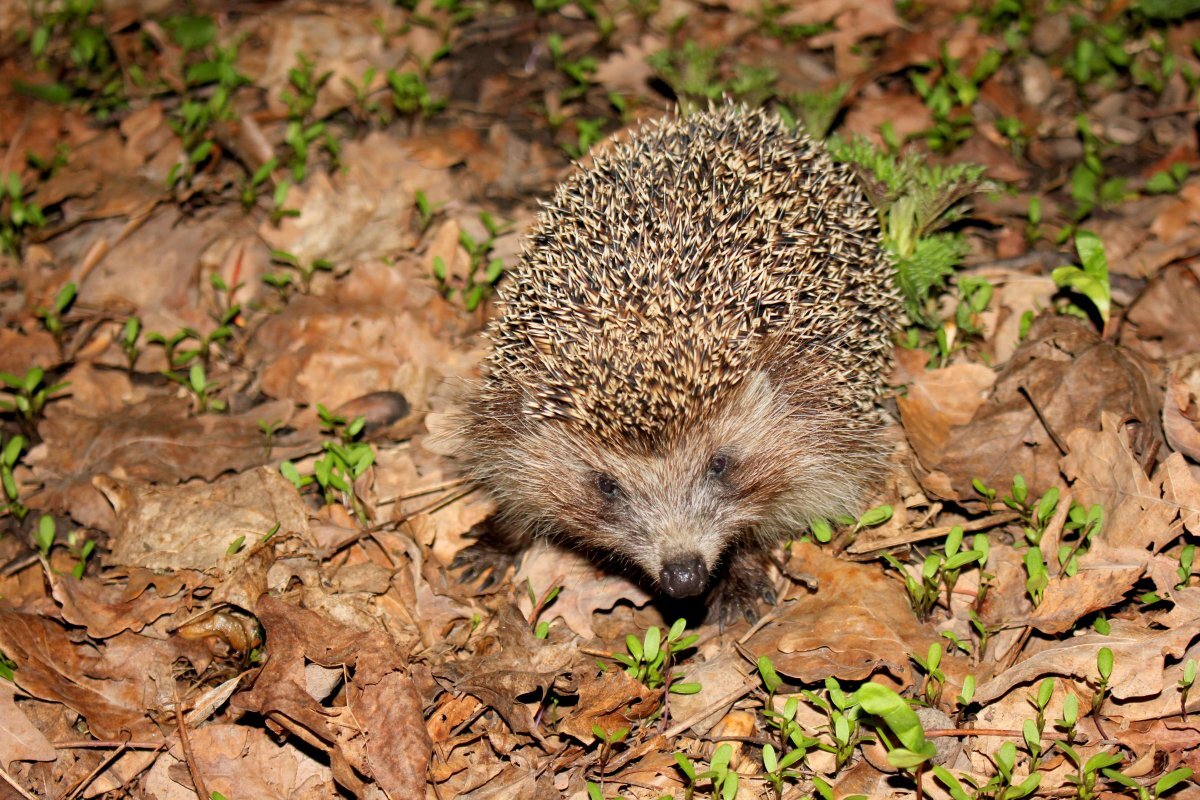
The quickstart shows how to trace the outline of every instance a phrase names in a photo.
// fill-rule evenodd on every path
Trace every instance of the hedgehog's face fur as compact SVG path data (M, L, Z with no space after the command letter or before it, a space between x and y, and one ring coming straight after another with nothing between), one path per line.
M596 555L638 568L667 596L682 597L701 593L731 547L752 538L768 543L804 530L813 516L829 517L857 508L870 483L882 473L882 460L872 432L846 430L843 415L814 413L814 402L800 403L777 386L765 371L751 374L720 407L713 408L656 449L605 447L579 428L557 421L540 420L507 436L504 444L479 465L487 472L480 476L500 502L501 512L512 511L511 525L536 525L535 533L559 537Z

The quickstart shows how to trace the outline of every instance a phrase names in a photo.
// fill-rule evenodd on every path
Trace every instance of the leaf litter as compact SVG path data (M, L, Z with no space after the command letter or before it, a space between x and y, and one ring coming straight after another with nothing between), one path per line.
M1193 561L1200 528L1200 223L1195 128L1200 22L1163 4L930 3L444 2L230 7L42 1L0 4L0 575L0 779L22 797L663 797L1144 796L1195 791L1186 771L1199 769L1200 584ZM817 134L861 135L888 151L915 151L927 164L980 164L990 182L955 228L966 259L897 347L890 399L897 471L872 504L887 511L798 534L773 576L778 600L755 624L709 625L577 555L543 544L489 584L464 585L448 566L493 508L460 480L445 445L445 415L477 374L483 326L539 201L593 145L642 119L723 97L782 110ZM940 755L925 754L899 709L865 711L863 684L910 697ZM1102 274L1069 244L1083 231L1099 235L1108 261Z

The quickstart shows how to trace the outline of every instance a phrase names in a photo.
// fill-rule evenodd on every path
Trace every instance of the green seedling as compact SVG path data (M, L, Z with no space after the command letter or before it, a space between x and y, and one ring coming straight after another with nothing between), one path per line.
M908 655L920 668L923 674L923 680L920 694L926 704L933 707L939 703L945 683L945 676L940 667L943 651L942 646L936 641L929 644L925 660L914 654Z
M915 90L931 113L934 126L922 134L934 151L949 151L970 137L975 127L971 108L977 99L982 83L997 71L1001 64L1002 55L998 50L990 49L984 54L969 73L964 71L960 60L950 56L947 46L943 43L939 61L926 64L926 72L911 72L910 77Z
M39 367L31 367L22 377L0 371L0 381L8 390L4 395L0 395L0 410L9 411L16 411L22 422L28 427L33 427L41 417L46 403L55 398L57 394L68 386L69 382L46 384L44 380L46 376L45 370Z
M888 733L895 737L896 744L890 743L883 728L875 728L882 741L888 748L887 757L889 764L901 769L910 770L918 767L936 754L935 745L927 740L918 717L905 700L892 690L877 683L869 682L862 685L853 695L853 699L865 712L882 721Z
M59 290L51 307L47 308L39 306L34 313L42 322L47 331L53 335L56 340L61 341L64 331L62 316L74 302L77 292L76 285L72 283L67 283Z
M1170 772L1163 776L1151 787L1144 786L1133 778L1111 768L1100 769L1107 778L1125 787L1135 794L1138 800L1156 800L1182 783L1190 779L1194 771L1186 767L1181 767Z
M257 203L262 190L266 185L273 172L278 166L278 158L272 157L260 166L251 174L245 178L240 190L240 200L245 211L250 212Z
M299 209L291 208L286 206L286 201L292 185L290 181L285 178L277 181L272 196L272 203L270 211L270 219L273 225L279 225L285 218L298 217L301 213Z
M1155 173L1147 180L1145 190L1151 194L1173 194L1179 191L1187 177L1189 172L1187 164L1182 162L1177 162L1169 168Z
M359 81L353 81L348 78L342 78L343 84L353 93L352 111L359 122L365 123L381 115L382 109L378 101L371 98L374 93L373 85L379 69L375 66L370 64Z
M1070 175L1068 188L1075 205L1072 216L1077 223L1092 214L1096 207L1109 208L1116 206L1131 196L1127 189L1128 180L1122 177L1106 178L1102 157L1106 145L1092 130L1090 124L1084 115L1080 115L1075 119L1084 150L1083 160L1074 167Z
M402 117L430 117L445 106L445 100L437 100L431 96L424 77L420 73L412 71L387 70L386 75L387 84L391 91L390 97L392 108Z
M1181 590L1187 588L1191 581L1196 545L1188 543L1182 547L1179 554L1179 565L1176 570L1178 581L1175 588Z
M1077 770L1076 774L1067 776L1066 781L1074 785L1076 790L1076 797L1080 800L1090 800L1096 796L1096 784L1102 773L1101 771L1121 763L1123 759L1120 755L1113 753L1101 752L1084 761L1081 755L1071 746L1063 742L1056 741L1054 745L1060 749L1075 766Z
M1040 605L1045 591L1049 583L1049 576L1041 553L1037 546L1028 547L1023 560L1027 576L1025 587L1034 606Z
M215 396L219 389L219 385L209 380L203 364L193 363L190 368L185 386L192 394L194 399L196 413L203 414L213 412L223 412L226 408L226 403Z
M52 516L46 515L42 515L38 521L38 525L34 533L36 547L44 559L48 557L51 550L55 543L56 537L56 524Z
M684 636L685 620L681 618L672 625L664 639L661 629L652 625L641 640L631 634L626 637L627 654L614 653L613 658L624 665L628 674L651 689L666 689L670 692L680 694L694 694L700 690L700 684L676 682L683 675L670 673L672 662L676 654L691 647L699 638L694 634Z
M299 274L301 293L308 294L311 290L311 284L316 272L331 272L335 269L333 263L326 259L315 259L306 265L296 256L288 252L280 250L271 250L271 262L282 264L292 268Z
M1098 722L1099 714L1109 692L1109 682L1114 664L1114 655L1111 649L1107 647L1101 647L1097 653L1097 669L1099 678L1096 684L1096 691L1093 695L1091 709L1092 715Z
M1103 508L1096 503L1086 510L1080 505L1073 502L1068 513L1068 518L1064 525L1064 536L1076 536L1074 543L1065 543L1059 545L1058 556L1059 566L1063 575L1070 577L1077 574L1079 567L1078 558L1087 551L1089 542L1101 531L1104 519Z
M718 61L719 51L715 48L704 47L689 39L679 49L666 49L652 54L645 60L673 90L678 100L682 114L687 115L707 106L709 102L720 98L725 91L725 84L719 80Z
M611 756L616 745L623 741L629 735L629 728L622 727L612 732L608 732L597 725L592 725L592 733L601 743L598 755L599 769L602 776L606 773L608 760ZM601 777L601 784L597 787L603 797L603 777Z
M29 38L29 51L39 72L49 73L50 82L18 86L26 93L48 102L78 104L86 112L94 113L99 120L107 121L113 112L126 105L125 80L121 70L121 64L107 35L105 23L97 18L99 9L95 0L69 0L62 3L43 2L30 4L34 26ZM131 66L129 78L135 78L135 68Z
M763 714L768 728L774 732L775 745L769 744L764 747L763 760L769 781L773 787L777 800L781 797L784 784L798 777L800 774L789 769L805 760L811 748L819 746L819 741L806 735L795 719L799 707L797 697L789 697L781 709L777 711L774 699L777 691L782 685L782 681L768 656L759 656L757 666L767 697L764 703ZM765 747L771 747L769 755Z
M1188 658L1184 665L1183 676L1178 683L1180 690L1180 706L1181 718L1186 722L1188 719L1187 704L1190 691L1196 679L1197 673L1197 662L1195 658Z
M816 740L817 749L834 754L836 765L839 769L853 757L858 747L864 738L860 731L859 719L862 709L853 696L843 691L834 677L828 677L825 682L825 689L820 693L805 689L800 692L808 701L826 714L828 721L824 735L828 736L828 741Z
M1064 696L1062 717L1054 722L1054 727L1063 732L1068 744L1074 741L1076 737L1076 727L1078 720L1078 699L1074 693L1069 692Z
M0 437L3 446L0 450L0 488L2 492L0 496L0 516L6 514L11 515L18 520L23 520L29 511L20 501L18 488L14 474L15 469L26 442L24 437L18 435L10 438L5 443Z
M82 531L71 531L67 537L67 551L76 562L71 571L71 575L77 579L81 579L86 569L87 563L95 548L95 541L86 537Z
M360 416L349 422L342 416L333 414L321 403L317 408L323 429L333 437L323 442L324 455L315 462L312 475L301 475L293 462L284 460L280 466L281 474L300 490L315 483L320 487L326 504L331 505L339 501L363 523L367 522L366 506L355 490L355 483L375 463L375 452L369 444L357 440L365 426L365 417Z
M1111 303L1111 295L1107 260L1103 244L1099 237L1087 231L1078 231L1075 237L1075 244L1081 266L1062 266L1053 270L1052 277L1055 283L1059 288L1071 291L1088 299L1104 325L1109 322Z
M532 607L530 622L536 639L546 639L549 631L549 622L540 620L541 615L557 597L563 588L561 585L551 587L539 597L534 590L531 580L527 584L527 591Z
M121 347L126 359L129 372L133 373L137 361L141 352L139 345L142 324L137 317L130 317L123 326L120 338Z
M954 588L963 569L976 563L982 571L990 552L990 543L985 535L975 535L971 549L962 549L963 529L956 525L949 534L943 548L930 552L924 559L919 577L913 576L898 559L887 553L883 558L899 572L905 583L906 591L915 612L922 619L927 619L935 607L942 592L947 609L950 609ZM981 580L981 592L986 581Z
M18 173L0 173L0 253L20 255L25 236L28 232L45 226L46 220L41 208L36 204L26 200L26 193Z

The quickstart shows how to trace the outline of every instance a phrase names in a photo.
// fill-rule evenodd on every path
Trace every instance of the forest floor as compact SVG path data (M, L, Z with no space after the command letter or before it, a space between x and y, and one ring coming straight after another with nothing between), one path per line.
M597 0L214 3L209 0L0 0L0 796L32 798L479 798L1120 797L1195 796L1200 738L1200 687L1192 694L1200 647L1200 282L1200 24L1189 1L961 0L828 2ZM863 175L889 223L889 248L912 269L911 327L899 332L887 399L897 470L862 517L802 531L781 556L777 605L722 629L693 614L679 622L638 585L558 548L538 547L492 587L464 583L449 565L493 506L461 479L437 425L478 372L482 330L541 200L592 147L644 120L722 99L771 109L817 136L871 142L879 159Z

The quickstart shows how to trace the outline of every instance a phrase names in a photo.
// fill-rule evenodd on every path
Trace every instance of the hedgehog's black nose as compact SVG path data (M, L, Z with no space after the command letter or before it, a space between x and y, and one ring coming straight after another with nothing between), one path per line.
M700 594L707 586L709 574L704 560L698 556L687 556L664 565L659 576L659 584L664 593L673 598L680 598Z

